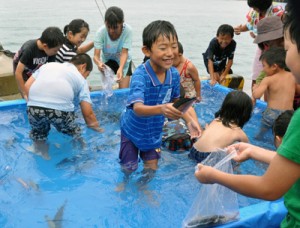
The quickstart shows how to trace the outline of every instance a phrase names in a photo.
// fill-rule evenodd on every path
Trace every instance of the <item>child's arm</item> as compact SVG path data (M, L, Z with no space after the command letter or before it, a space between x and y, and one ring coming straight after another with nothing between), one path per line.
M120 58L120 63L117 73L117 79L120 80L123 78L123 70L124 66L126 63L128 56L128 49L124 48L123 47Z
M85 53L92 49L94 46L94 42L92 41L84 45L80 45L82 46L78 47L77 51L78 55L80 53Z
M173 103L160 104L152 106L146 105L142 104L144 103L136 102L138 103L134 103L133 108L134 112L139 116L148 116L159 115L163 115L168 118L173 119L178 119L182 117L182 112L177 109L174 106L173 108Z
M94 62L97 66L100 71L104 71L105 65L101 60L100 58L101 54L101 49L96 49L95 47L94 52L94 54L93 58Z
M188 66L187 70L187 74L193 79L194 83L195 90L196 92L197 102L200 102L201 100L201 80L200 80L198 71L194 64L190 63Z
M17 66L16 68L15 75L17 84L20 92L23 98L27 100L27 95L25 91L25 83L23 78L23 74L25 67L25 65L19 61Z
M224 79L229 72L233 64L233 59L229 59L225 68L221 76L220 75L220 80Z
M215 75L213 61L209 59L208 60L208 69L210 76L211 81L210 82L211 85L215 85L217 81L217 78L216 80Z
M263 162L268 163L270 163L276 154L276 152L275 151L267 150L263 148L247 143L240 142L242 143L233 144L227 147L228 151L236 150L237 152L237 156L233 158L234 160L238 162L242 162L247 160L250 158Z
M184 116L182 116L185 121L186 124L190 132L190 135L192 139L194 138L198 138L200 137L202 133L202 129L200 125L198 120L197 115L193 107L191 106L187 111L187 112L182 115Z
M300 177L300 165L287 159L280 155L276 154L272 160L266 172L263 176L241 175L229 174L218 170L208 166L203 166L202 164L198 164L198 168L195 173L196 178L202 183L211 183L209 184L217 183L225 186L241 194L248 196L262 199L267 200L275 200L283 196L292 186Z
M240 35L241 32L245 32L249 30L246 24L241 24L241 25L234 27L234 31L236 35Z
M269 82L268 78L264 78L261 83L253 88L252 95L254 99L258 99L261 98L265 91L267 90L268 86L268 82Z
M105 130L99 126L99 122L97 120L96 116L93 111L92 106L91 104L85 101L81 101L80 104L81 109L85 122L89 128L91 128L96 131L98 132L102 132Z

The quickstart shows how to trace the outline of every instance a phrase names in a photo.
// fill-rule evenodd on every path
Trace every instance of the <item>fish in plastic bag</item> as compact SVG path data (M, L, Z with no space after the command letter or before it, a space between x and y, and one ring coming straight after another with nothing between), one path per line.
M109 97L113 95L113 87L116 82L115 78L115 74L113 70L108 66L106 64L104 71L101 75L102 85L102 87L106 96Z
M208 185L201 184L201 188L188 213L182 223L182 226L186 228L207 227L211 227L223 224L234 221L239 219L239 208L237 196L237 193L223 186L218 184L214 184ZM226 152L219 150L221 151L216 152L212 152L201 164L212 166L217 169L229 173L233 173L233 170L231 160L236 154L236 151L228 155Z

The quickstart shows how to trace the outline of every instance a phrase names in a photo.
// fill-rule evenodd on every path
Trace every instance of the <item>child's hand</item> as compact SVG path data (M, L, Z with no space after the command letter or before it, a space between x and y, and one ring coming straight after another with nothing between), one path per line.
M214 78L210 80L210 84L213 86L217 83L216 78L215 80Z
M202 99L202 97L201 96L197 96L196 99L196 103L200 103Z
M98 65L98 67L99 71L104 72L106 65L103 63L101 61Z
M206 184L214 184L214 181L212 179L211 174L215 172L216 170L213 168L209 166L202 165L200 162L197 166L198 170L197 168L194 175L195 175L196 179L197 178L199 182Z
M236 35L240 35L241 34L243 25L242 24L234 28L234 32Z
M177 119L181 118L183 114L182 112L177 109L173 106L173 103L167 103L163 105L162 106L162 113L165 117L176 120Z
M117 78L117 82L120 82L122 80L123 76L123 69L121 69L119 68L116 74Z
M201 136L202 132L198 125L193 121L191 121L187 123L187 127L188 127L190 133L191 139L198 138Z
M234 144L228 147L227 148L228 152L232 152L230 151L235 150L237 151L237 155L232 159L235 160L237 162L242 162L248 160L250 157L251 159L251 151L253 146L251 144L247 143L236 143L238 144Z

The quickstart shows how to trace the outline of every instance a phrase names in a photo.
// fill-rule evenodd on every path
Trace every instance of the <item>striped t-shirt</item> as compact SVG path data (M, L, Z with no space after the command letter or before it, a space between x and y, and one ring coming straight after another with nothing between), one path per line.
M70 41L66 39L66 40L62 47L61 47L56 55L56 62L61 62L59 63L68 62L72 59L73 56L77 55L77 47L73 45Z

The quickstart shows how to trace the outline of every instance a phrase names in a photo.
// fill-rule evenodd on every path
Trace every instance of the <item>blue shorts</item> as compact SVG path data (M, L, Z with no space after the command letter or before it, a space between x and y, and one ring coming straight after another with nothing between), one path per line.
M119 155L120 163L124 169L131 171L135 171L138 167L138 163L139 159L138 156L140 155L141 159L144 161L152 160L156 160L160 159L161 155L161 151L160 148L153 149L146 151L142 151L137 148L129 139L125 137L122 131L121 132L121 143Z
M269 108L267 108L263 113L261 123L266 126L270 128L274 126L273 125L278 116L286 110L280 110Z
M60 132L65 134L74 136L79 135L81 131L79 126L75 122L75 116L74 112L65 112L57 110L45 108L44 107L28 106L27 111L29 122L31 126L30 138L34 140L46 140L52 125Z

